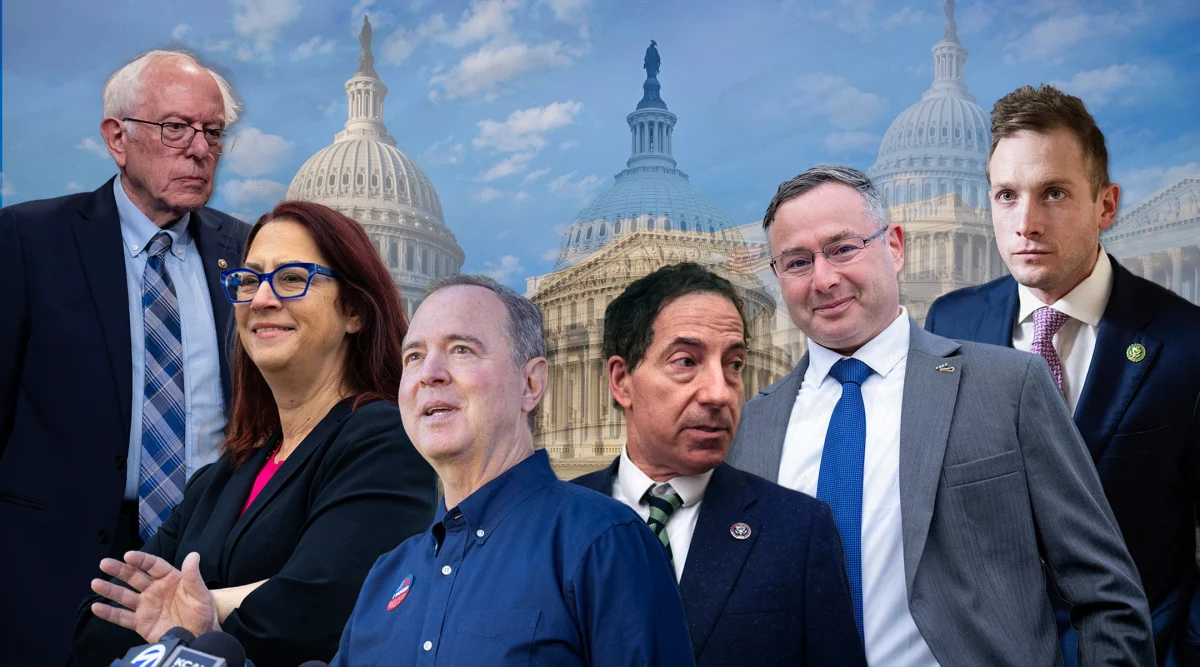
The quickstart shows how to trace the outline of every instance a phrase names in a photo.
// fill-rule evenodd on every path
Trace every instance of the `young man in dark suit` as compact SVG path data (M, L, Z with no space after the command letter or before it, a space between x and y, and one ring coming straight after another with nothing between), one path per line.
M19 204L0 210L0 263L6 274L0 296L0 523L6 536L0 550L0 598L22 601L22 610L0 625L0 643L10 664L62 665L69 659L73 609L85 594L99 560L141 546L181 498L187 476L216 459L224 433L230 388L226 348L230 305L220 286L220 271L240 259L248 226L205 206L211 195L217 160L228 143L224 129L236 119L238 104L226 81L183 52L151 51L113 73L104 87L104 118L99 127L120 174L94 192Z
M1200 327L1200 308L1122 267L1099 243L1099 232L1112 226L1118 210L1120 187L1109 179L1105 138L1080 99L1045 85L1021 88L997 101L992 114L992 142L988 168L993 223L999 252L1012 274L984 285L955 291L933 302L924 326L938 335L1028 350L1045 357L1088 448L1125 541L1139 572L1153 616L1156 652L1161 665L1200 665L1200 608L1196 608L1195 511L1200 485L1200 351L1195 339ZM1066 664L1075 665L1076 630L1070 608L1060 600L1055 606Z
M740 298L729 281L692 262L665 267L633 283L606 308L604 346L610 389L627 420L627 440L621 456L605 469L573 481L620 500L644 517L665 548L680 586L697 665L865 665L863 646L857 633L840 538L827 504L733 468L723 462L738 426L743 390L741 372L746 356L746 327Z

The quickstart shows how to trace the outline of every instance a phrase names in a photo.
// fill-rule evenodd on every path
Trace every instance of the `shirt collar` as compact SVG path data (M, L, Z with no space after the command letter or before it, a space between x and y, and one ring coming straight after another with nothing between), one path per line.
M647 490L659 485L634 464L628 456L627 447L623 445L617 473L619 485L625 497L640 505ZM690 507L700 502L713 472L711 470L695 475L674 477L667 482L683 501L683 507Z
M1054 309L1093 327L1098 327L1110 296L1113 279L1113 271L1107 255L1101 245L1095 265L1090 275L1081 282L1067 294L1049 306ZM1019 305L1018 324L1031 319L1034 311L1046 305L1037 298L1027 286L1018 284Z
M160 230L130 199L121 184L121 179L119 175L114 180L114 191L120 222L123 244L130 257L135 257L144 252L152 239ZM191 235L187 233L190 220L190 212L185 212L181 218L165 230L172 239L172 254L181 259L186 248L191 242Z
M443 537L445 528L438 529L443 523L448 512L455 520L460 513L467 525L472 537L481 545L491 535L497 525L521 502L537 491L556 481L557 477L550 466L546 450L536 451L530 456L478 489L449 510L445 507L444 495L440 501L434 519L434 534L440 544L439 532Z
M885 377L907 357L910 341L910 319L906 308L901 307L900 313L893 322L874 338L866 343L850 356L864 362L876 374ZM829 373L834 364L846 356L824 347L810 340L808 344L809 366L806 375L811 374L817 385L821 384Z

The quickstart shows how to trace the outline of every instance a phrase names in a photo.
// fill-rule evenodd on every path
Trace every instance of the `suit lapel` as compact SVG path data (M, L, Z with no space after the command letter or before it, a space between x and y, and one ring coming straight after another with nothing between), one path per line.
M981 315L974 335L970 339L979 342L1007 347L1011 347L1013 330L1019 311L1019 298L1015 280L1008 276L997 283L988 295L990 307Z
M1118 424L1147 371L1152 367L1162 346L1162 342L1142 331L1157 311L1147 307L1146 295L1141 294L1134 276L1117 262L1110 259L1113 267L1113 283L1110 297L1100 324L1090 367L1074 416L1076 425L1088 446L1094 461L1099 459L1107 447ZM1128 359L1128 350L1137 343L1145 348L1145 357L1136 363Z
M934 510L935 499L961 376L965 360L960 356L950 356L962 346L957 343L926 332L913 322L911 326L910 347L906 365L901 418L899 476L905 573L907 589L911 595L914 578L927 537ZM943 364L954 370L937 370Z
M762 523L746 511L755 501L756 497L741 473L723 463L713 473L705 492L690 545L680 587L692 642L696 655L700 654L716 623L760 531ZM735 539L730 532L731 525L738 522L746 523L751 529L750 537L741 540Z
M257 475L262 468L268 455L274 450L277 443L277 435L269 439L266 445L253 452L243 464L229 474L229 480L221 489L212 512L197 544L208 545L208 550L201 552L201 570L207 582L221 588L229 580L228 561L224 545L234 526L239 520L241 509L252 488Z
M132 388L132 353L126 271L119 216L113 191L115 178L110 180L92 194L79 210L80 216L72 226L78 253L100 324L101 334L113 374L116 391L124 423L130 423Z
M229 268L238 266L241 258L234 239L225 228L225 224L218 216L208 215L203 209L193 213L191 227L198 247L210 297L219 347L219 363L226 405L230 405L231 393L231 384L229 362L234 332L230 322L231 305L221 285L221 269L219 262L224 260Z
M235 522L224 543L223 562L228 562L230 555L245 532L255 519L304 467L317 449L328 440L332 431L343 417L351 412L354 398L347 398L334 406L330 411L313 429L275 472L245 513ZM248 488L238 499L238 511L249 492ZM262 464L252 472L252 479L257 476ZM262 462L266 462L266 455L263 455Z
M806 353L793 371L780 382L771 393L763 395L755 401L756 409L745 411L738 429L740 437L742 429L747 429L746 436L738 438L747 455L740 459L754 461L752 466L738 466L773 482L777 480L788 427L799 389L809 362L809 357Z

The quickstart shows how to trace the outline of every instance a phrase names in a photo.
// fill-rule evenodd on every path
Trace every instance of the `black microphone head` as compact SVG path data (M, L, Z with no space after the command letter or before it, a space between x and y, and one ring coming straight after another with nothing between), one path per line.
M315 660L311 660L303 663L298 666L301 667L330 667L329 663L323 661Z
M185 628L176 626L170 629L163 634L159 641L171 639L175 639L184 645L188 645L198 637L189 630Z
M229 667L245 667L246 661L246 656L243 648L237 639L226 633L219 631L211 631L202 634L193 641L191 645L192 649L225 659Z

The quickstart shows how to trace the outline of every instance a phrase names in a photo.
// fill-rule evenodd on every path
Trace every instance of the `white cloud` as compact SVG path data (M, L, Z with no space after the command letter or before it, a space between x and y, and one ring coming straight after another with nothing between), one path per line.
M1084 42L1098 44L1105 42L1105 38L1125 35L1145 19L1136 13L1125 14L1115 13L1103 15L1092 13L1078 13L1071 15L1057 14L1035 24L1028 32L1009 42L1006 48L1008 61L1057 64L1063 62L1068 54L1081 51L1075 47Z
M16 194L16 190L8 176L2 172L0 172L0 198L8 198L12 197Z
M514 201L518 202L522 202L528 199L529 197L528 193L523 190L521 190L516 193L513 196Z
M453 136L449 136L444 139L435 142L426 149L421 155L420 160L421 164L459 164L464 156L466 147L461 142L453 143Z
M856 129L873 124L884 109L883 99L877 95L859 90L842 77L824 74L802 75L796 82L797 97L792 102L794 108L801 114L825 116L829 123L841 129Z
M243 38L253 40L253 47L241 47L236 57L240 59L248 59L254 55L269 53L274 42L278 39L280 29L298 18L300 14L300 0L232 0L235 10L233 20L233 26L236 33Z
M494 261L484 261L485 268L481 273L503 284L509 282L516 276L524 273L525 269L520 263L518 258L513 255L505 255Z
M515 153L503 159L494 165L487 171L479 176L479 180L486 182L512 175L524 172L528 167L529 162L533 159L534 153Z
M74 193L81 192L85 190L84 186L76 181L72 180L65 185L65 190L70 193Z
M215 40L210 38L205 40L203 44L203 49L208 52L228 52L232 47L232 39Z
M334 46L333 40L322 40L321 35L316 35L298 46L292 51L290 56L292 61L298 61L306 59L319 54L329 54L333 52Z
M360 22L362 17L368 8L375 4L375 0L358 0L352 8L350 14L353 21ZM356 23L356 28L358 27L358 23ZM356 29L355 35L358 34Z
M438 41L459 48L495 37L510 35L513 24L513 13L522 6L524 0L475 0L463 15L453 30L446 31L433 37Z
M472 142L476 148L493 148L501 151L510 152L531 150L538 151L545 147L546 143L544 135L549 132L572 124L575 117L583 108L581 103L569 100L565 102L555 102L545 106L513 111L504 122L499 122L487 119L478 122L479 134Z
M587 11L592 4L592 0L539 0L539 4L550 7L556 19L561 22L573 24L581 24L585 21Z
M910 6L905 6L884 20L883 25L885 28L890 29L920 24L931 20L932 16L922 10L914 8Z
M246 127L234 135L232 148L223 157L223 162L235 173L242 176L257 176L269 173L277 168L286 160L294 146L293 143L276 135L267 134L254 127Z
M93 154L103 159L108 159L112 157L105 144L96 140L92 137L84 137L79 144L75 146L76 148Z
M190 26L184 22L175 26L171 32L171 36L174 41L182 41L183 36L190 30Z
M467 55L452 69L446 74L433 77L430 81L431 86L441 87L441 91L435 90L429 95L432 100L479 96L490 101L497 96L500 85L523 74L554 67L567 67L571 62L574 54L567 51L558 40L534 46L518 43L502 46L489 43L477 51Z
M523 183L526 184L532 183L550 172L550 168L544 168L529 172L525 177Z
M570 139L563 142L559 146L560 150L567 150L576 147L581 143L575 139Z
M503 240L507 238L507 237L511 235L511 230L505 229L495 235L496 240Z
M1116 180L1122 187L1121 206L1123 210L1135 205L1159 189L1174 182L1184 176L1193 175L1200 176L1200 162L1194 162L1168 167L1152 167L1130 170L1120 174Z
M443 32L446 28L445 20L441 14L437 14L415 28L411 30L401 25L386 39L380 52L380 57L384 63L395 65L403 63L428 37Z
M545 251L540 255L540 259L544 262L552 262L556 261L560 251L557 247L549 249Z
M831 23L839 29L862 36L869 32L871 16L878 14L875 7L875 0L837 0L835 9L817 12L811 16L818 20Z
M486 187L481 190L474 191L470 194L474 200L485 203L490 202L498 198L502 195L501 191L492 187Z
M1052 81L1051 83L1062 90L1083 99L1088 106L1102 106L1108 102L1110 93L1116 90L1138 82L1142 77L1142 71L1134 64L1121 64L1104 68L1078 72L1070 81Z
M561 196L572 196L586 201L605 181L601 176L589 175L574 181L577 172L572 172L554 179L547 185L551 191Z
M846 153L873 152L878 150L881 139L878 135L861 131L841 131L832 133L825 138L825 146L834 153Z
M266 179L227 180L218 188L232 208L241 209L254 202L261 202L268 205L272 205L282 199L286 194L287 186L282 183Z
M971 5L958 12L956 16L956 21L961 35L968 35L981 32L991 24L995 14L995 9L990 7L981 0L978 0Z
M324 104L318 104L317 109L324 115L328 116L340 112L338 111L345 112L346 108L347 102L343 100L334 100Z

